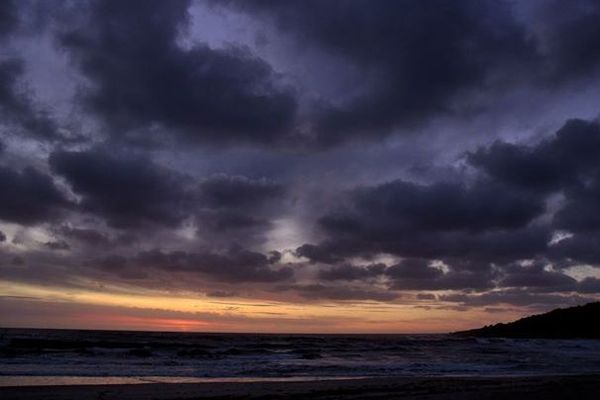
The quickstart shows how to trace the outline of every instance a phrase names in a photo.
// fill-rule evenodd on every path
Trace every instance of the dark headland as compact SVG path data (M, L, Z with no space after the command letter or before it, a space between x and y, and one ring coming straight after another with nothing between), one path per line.
M583 305L562 309L557 309L546 313L523 318L511 323L500 323L483 327L483 328L458 332L454 334L464 336L489 337L522 338L572 339L600 339L600 302L594 302Z

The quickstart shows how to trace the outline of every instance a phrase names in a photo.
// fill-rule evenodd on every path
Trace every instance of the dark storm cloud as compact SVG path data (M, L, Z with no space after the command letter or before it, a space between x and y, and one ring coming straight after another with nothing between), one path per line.
M463 177L463 183L441 182L425 185L398 180L378 185L359 188L342 199L339 204L318 220L326 239L316 244L306 244L296 249L296 254L317 263L336 264L350 257L387 253L399 256L423 259L421 268L409 269L401 264L387 268L386 274L396 271L407 276L391 285L398 289L429 289L490 288L496 281L500 286L533 287L553 286L565 290L576 290L575 280L559 272L547 271L541 266L525 268L509 267L514 261L529 259L549 260L560 269L580 263L597 264L600 260L598 228L600 230L600 163L597 156L600 152L600 127L597 121L570 120L551 137L533 145L514 144L499 142L467 154L466 160L475 170L475 177ZM564 195L552 212L546 215L546 202L555 192ZM444 273L428 265L429 260L447 260L451 271ZM555 242L550 239L560 230L572 233ZM506 266L497 274L491 274L489 263ZM410 271L427 274L427 279L419 279L408 276ZM350 268L347 273L360 272Z
M275 289L284 291L293 290L297 292L304 298L314 300L354 301L364 301L368 300L381 301L390 301L398 298L400 294L385 290L375 290L349 286L329 286L316 283L318 284L301 285L281 286Z
M18 25L18 11L15 2L12 0L5 0L0 3L0 40L8 36L15 30Z
M349 243L329 242L327 243L323 243L319 245L305 244L299 247L295 250L295 254L300 257L308 258L312 262L319 262L327 264L333 264L342 260L345 253L344 248L352 246L352 242ZM342 257L338 256L341 252ZM348 244L348 246L344 245Z
M195 218L198 237L206 243L223 245L261 241L272 226L271 219L283 211L281 204L286 192L281 184L265 179L251 179L243 176L218 174L196 182L192 178L158 164L146 155L139 152L121 150L115 151L106 145L82 151L72 151L58 150L51 154L49 162L53 172L65 178L75 194L81 197L79 204L80 210L105 219L111 227L124 229L146 227L158 227L175 228L188 218ZM74 239L81 243L96 247L109 247L118 245L116 238L110 238L92 227L78 228L66 224L57 232L67 239Z
M132 262L142 268L155 268L173 272L201 273L219 281L235 283L250 282L274 282L287 280L293 277L293 269L287 266L273 268L276 260L264 254L236 247L224 252L205 251L195 252L186 252L182 251L166 252L157 249L140 253Z
M224 208L241 209L254 208L264 206L267 201L280 198L284 195L284 190L283 186L275 182L265 179L252 179L242 176L233 176L222 174L218 174L204 180L200 184L200 198L202 203L208 207L213 208Z
M40 139L57 139L60 137L57 126L48 113L36 106L34 99L31 96L23 87L23 82L21 81L25 66L22 60L18 58L0 60L0 124L6 124L9 129L16 129Z
M582 234L577 234L572 237L565 239L550 247L548 252L549 258L559 263L567 266L576 263L587 263L592 265L596 265L600 264L600 235L591 233L586 233Z
M93 247L109 247L113 244L110 238L106 235L99 231L94 229L84 228L79 228L68 226L63 226L58 229L58 232L68 238L73 239Z
M572 232L579 232L586 233L600 230L600 171L597 171L591 178L589 182L570 188L565 191L566 203L564 207L556 213L555 218L556 227L568 230Z
M360 256L370 256L382 253L394 254L398 256L433 259L443 259L447 257L484 262L498 262L503 263L519 259L533 258L546 252L548 243L552 236L550 231L545 228L526 228L517 230L505 230L474 233L457 231L451 232L419 232L387 235L388 231L376 232L378 236L374 236L366 232L328 232L329 238L317 244L306 244L299 247L296 251L296 255L308 258L313 262L332 263L340 262L347 257Z
M586 278L577 284L576 291L581 293L596 294L600 293L600 279L596 278Z
M268 219L257 217L234 211L226 210L206 210L198 213L197 218L199 229L207 229L213 232L217 232L228 233L234 231L252 231L256 230L260 231L268 229L271 225L271 223Z
M399 180L375 186L360 188L349 195L348 206L331 212L320 219L319 224L330 238L319 245L304 245L297 249L297 254L315 261L331 263L351 254L386 252L403 256L433 258L452 256L491 257L502 257L507 248L513 247L514 253L536 251L546 238L546 233L538 230L528 231L523 228L544 211L543 198L518 191L513 191L490 182L478 181L469 186L463 184L439 183L424 185Z
M14 244L0 248L0 280L7 282L16 282L31 285L78 288L83 289L90 289L89 279L97 279L99 274L91 274L89 269L85 267L85 258L78 256L73 248L67 249L58 244L57 239L46 242L37 242L35 246L27 242L18 245L19 249L15 249ZM98 280L91 285L97 287Z
M596 121L570 120L551 138L533 146L497 142L488 148L482 148L475 152L467 155L467 160L474 166L481 169L495 179L520 188L548 192L562 192L565 197L565 205L553 216L556 228L577 232L586 232L600 229L600 161L598 157L600 150L600 124Z
M444 274L441 269L431 267L428 260L418 259L406 259L400 263L392 266L387 269L386 274L392 278L399 279L432 280Z
M44 243L44 247L45 246L51 250L55 250L59 251L66 250L70 250L70 246L67 242L60 240L58 241L51 241Z
M423 185L399 180L359 190L352 195L352 202L356 213L342 214L339 218L334 215L322 218L320 222L323 227L334 232L339 229L374 230L381 232L398 233L421 231L451 231L456 230L479 231L498 228L511 229L525 226L544 211L544 206L539 198L523 193L509 190L492 182L476 182L470 185L451 183L437 183L430 185Z
M474 289L488 289L492 287L489 273L466 271L457 272L452 270L445 273L440 269L432 266L428 260L416 259L407 259L398 264L391 266L387 269L386 274L391 280L390 288L401 290L441 290Z
M203 43L207 38L188 38L190 24L189 1L130 1L92 0L64 10L72 11L54 18L58 41L88 80L80 92L87 107L109 123L111 135L153 139L168 134L156 126L169 128L188 140L232 145L236 142L304 144L316 140L316 144L331 145L356 136L379 138L396 128L410 128L433 117L457 111L461 102L475 92L494 97L504 90L533 82L543 86L549 80L562 82L573 77L592 78L599 64L595 45L598 39L599 2L582 0L567 9L557 2L547 1L535 7L524 18L517 18L522 7L503 1L381 1L371 5L361 1L314 1L300 2L230 1L210 2L218 6L246 12L259 23L266 19L303 46L313 47L357 69L357 78L367 90L356 98L342 102L320 95L308 116L297 117L295 98L305 95L280 86L273 67L244 47L212 48ZM8 33L12 29L15 14L7 1L2 15ZM25 119L39 131L44 123L43 112L38 119ZM315 75L326 73L317 68Z
M373 4L358 0L344 1L250 1L229 0L208 2L216 7L230 8L271 24L302 47L312 48L341 60L341 64L351 65L358 71L353 80L366 89L358 96L345 96L342 101L320 96L310 121L312 138L320 145L332 145L357 136L363 138L379 138L398 128L410 128L441 115L454 115L468 119L476 112L486 111L487 101L502 96L507 90L521 88L554 89L577 80L588 81L595 79L600 71L600 57L596 51L600 38L600 3L596 0L582 0L570 2L567 8L562 2L552 0L521 4L507 1L379 1Z
M260 210L243 210L239 211L232 209L203 209L195 213L196 238L215 247L228 247L231 243L242 244L245 246L255 246L267 243L267 235L275 226L271 215L262 213Z
M409 278L397 277L390 283L390 288L397 290L429 290L433 291L446 290L456 290L481 291L494 288L495 286L491 280L493 276L489 273L465 271L459 272L450 272L445 274L440 271L439 273L431 273L432 276L427 279L421 278ZM435 268L428 267L430 271Z
M178 225L185 215L187 197L184 185L184 179L180 174L160 166L143 156L128 152L112 152L108 149L96 148L85 151L69 151L59 150L52 153L49 160L52 170L66 179L74 192L82 197L80 204L82 209L105 218L113 227L133 227L145 224L159 224L172 227Z
M6 236L1 230L0 233L0 243L3 242L7 241L6 240Z
M189 2L184 0L168 1L90 1L78 28L66 27L60 38L62 44L69 52L80 69L93 83L84 90L84 98L89 109L100 115L113 127L123 129L148 128L157 123L176 130L187 140L218 143L238 142L272 143L287 133L295 112L295 101L291 91L277 86L275 74L270 66L243 48L213 49L204 44L194 44L190 49L184 49L177 43L178 35L187 29Z
M476 153L471 153L467 156L469 163L485 171L496 179L521 187L545 191L558 189L564 174L559 160L552 154L547 155L526 146L500 142L496 142L491 147L479 149Z
M127 258L123 256L113 254L113 255L106 256L92 262L91 265L102 270L125 280L143 280L149 277L148 270L141 268L136 268L136 266L131 264Z
M272 219L283 212L283 204L285 200L286 190L282 184L264 178L260 179L252 179L245 176L218 174L202 180L198 188L198 205L200 209L196 213L197 233L201 237L211 236L213 241L238 242L264 241L264 236L273 226Z
M58 217L62 210L70 207L70 203L62 192L55 184L51 177L31 167L18 171L0 165L0 220L18 223L24 225L31 225L52 220Z
M480 292L496 287L498 278L503 276L504 271L500 269L498 265L493 265L487 260L477 260L478 257L469 257L451 258L431 261L420 259L405 259L400 263L390 267L386 273L391 278L390 287L405 290L429 290L433 291L444 290L458 290L471 292L476 291Z
M123 256L113 254L106 256L94 261L92 264L101 268L109 270L120 270L126 267L128 263L128 259Z
M480 291L494 288L496 285L494 281L501 273L492 271L489 264L476 265L472 264L455 266L451 264L446 266L447 270L443 270L429 260L408 258L388 267L384 264L374 264L366 266L348 265L344 264L326 268L320 268L318 277L322 281L334 282L345 281L379 282L385 284L390 291L404 290L475 290Z
M378 277L386 270L386 264L378 263L364 267L347 264L336 266L332 268L319 270L319 279L327 281L364 281Z
M27 83L23 79L25 68L24 62L21 58L4 54L0 54L0 125L4 125L14 133L22 133L26 135L30 135L43 140L55 140L61 137L56 124L47 111L37 105L35 99L28 90ZM20 3L10 0L5 0L0 5L0 46L5 46L16 32L21 22L20 13Z
M325 269L320 269L319 278L324 281L351 281L367 283L374 280L385 281L390 289L395 290L452 290L475 289L480 290L494 288L492 281L494 277L489 267L485 268L480 267L460 270L450 266L449 271L444 272L440 268L433 266L430 260L409 258L388 267L384 264L374 264L366 266L340 265Z
M529 60L536 50L527 39L525 30L516 23L507 4L496 1L465 1L457 2L435 1L380 1L368 4L363 1L295 1L281 2L259 1L213 2L217 5L228 4L236 9L274 21L275 26L301 43L316 46L353 64L361 70L364 78L375 82L365 95L342 106L324 105L316 120L318 139L325 144L338 142L351 135L380 136L395 126L410 125L433 115L451 111L453 98L463 91L484 85L492 74L506 78L510 71Z
M464 306L485 306L502 304L506 304L516 306L525 306L535 308L551 309L560 306L578 305L593 301L593 298L576 295L569 295L534 293L524 289L513 289L515 290L495 291L475 295L461 294L444 295L438 296L438 300L450 302L458 303Z
M548 65L548 74L551 79L562 79L566 77L581 76L597 71L600 66L600 55L596 50L600 45L600 2L596 0L582 0L570 3L571 7L565 7L564 2L557 0L548 0L539 4L538 15L534 15L534 22L538 23L543 27L542 38L545 47L540 50Z
M467 159L470 164L484 171L497 180L519 187L543 191L555 191L572 184L576 184L582 175L599 169L600 163L597 156L600 151L600 126L597 121L569 120L558 130L554 136L534 146L507 143L498 141L488 148L480 148L477 152L467 153Z
M19 250L21 265L10 265L15 256L10 246L0 246L0 278L6 281L66 287L88 288L96 288L96 285L125 284L133 288L203 291L229 290L237 285L247 285L243 290L248 291L275 283L294 282L294 271L291 266L280 263L280 256L278 252L263 253L239 247L232 247L227 250L220 250L205 248L194 251L153 249L133 252L113 247L108 255L104 248L94 252L88 248L81 248L75 245L67 247L61 239L42 243L38 243L39 247Z
M545 265L541 263L537 263L530 266L511 265L504 267L505 277L501 280L500 285L504 287L518 287L541 288L552 288L560 290L574 289L577 284L576 280L562 273L548 270L545 269Z

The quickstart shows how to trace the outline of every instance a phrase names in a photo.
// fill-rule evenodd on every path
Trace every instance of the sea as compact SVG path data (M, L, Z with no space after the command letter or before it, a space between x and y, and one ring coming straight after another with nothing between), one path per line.
M600 372L600 340L565 340L478 338L449 335L376 335L258 334L147 332L72 330L0 329L0 386L51 384L84 384L113 383L247 381L342 379L371 377L506 376L584 374Z

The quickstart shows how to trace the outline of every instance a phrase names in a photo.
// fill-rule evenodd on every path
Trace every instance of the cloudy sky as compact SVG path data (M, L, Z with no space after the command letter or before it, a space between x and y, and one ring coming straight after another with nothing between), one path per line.
M0 5L0 326L284 332L438 332L472 327L600 298L600 1L416 0L160 1L81 1L1 0Z

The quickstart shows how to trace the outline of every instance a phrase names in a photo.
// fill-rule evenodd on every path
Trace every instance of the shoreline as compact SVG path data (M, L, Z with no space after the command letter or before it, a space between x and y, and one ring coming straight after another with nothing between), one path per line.
M392 398L444 400L449 399L463 400L472 399L508 399L515 400L537 398L557 400L578 398L578 400L597 399L600 392L600 374L592 375L555 375L524 377L436 377L402 378L398 377L307 381L234 382L176 383L151 383L129 384L0 387L0 398L7 400L77 400L95 398L106 400L130 400L219 399L226 398L267 399L388 399Z
M396 380L415 380L428 379L433 380L456 379L515 379L519 380L526 379L544 378L587 377L596 376L600 377L600 371L590 371L588 372L565 373L515 374L491 374L487 375L475 374L416 375L360 376L286 376L282 377L264 376L232 377L202 377L180 376L154 376L150 375L128 376L96 376L74 375L70 376L52 375L0 375L0 389L11 387L39 387L86 386L140 385L145 384L233 384L256 383L303 383L331 381L379 380L383 379Z
M348 376L327 376L323 377L313 376L269 377L212 377L158 376L55 376L47 375L43 376L29 375L24 375L4 376L0 375L0 388L7 387L57 386L117 385L154 384L175 384L198 383L228 383L232 384L245 383L280 382L310 382L336 380L376 379L382 377Z

